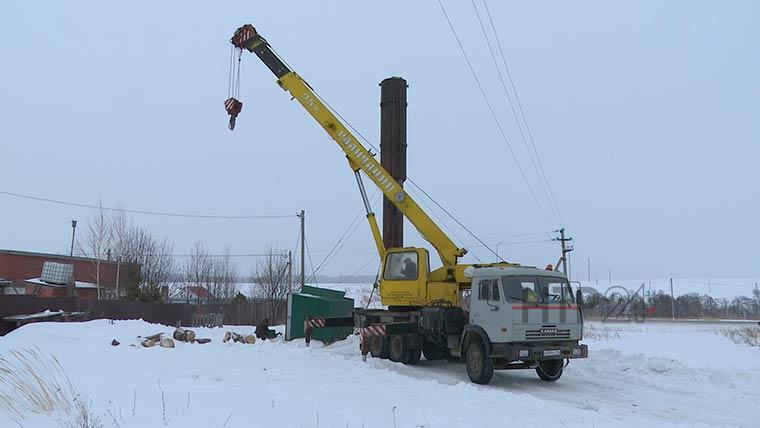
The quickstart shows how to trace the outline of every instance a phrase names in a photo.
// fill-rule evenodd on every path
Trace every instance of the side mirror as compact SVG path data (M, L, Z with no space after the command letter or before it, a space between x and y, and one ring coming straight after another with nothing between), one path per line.
M581 291L580 288L576 290L576 302L578 306L582 306L583 304L583 296Z

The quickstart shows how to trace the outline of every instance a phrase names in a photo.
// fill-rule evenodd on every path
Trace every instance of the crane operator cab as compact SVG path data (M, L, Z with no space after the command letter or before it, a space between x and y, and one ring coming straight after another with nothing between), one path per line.
M390 306L424 306L427 295L425 291L430 271L428 251L423 248L406 247L389 249L385 257L380 282L380 294L383 305Z

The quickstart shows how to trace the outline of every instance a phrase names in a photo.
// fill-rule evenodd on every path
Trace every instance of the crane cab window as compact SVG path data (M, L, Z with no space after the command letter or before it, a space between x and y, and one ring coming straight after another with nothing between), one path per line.
M499 288L498 279L486 279L478 281L478 299L481 300L496 301L500 301L500 292Z
M418 254L414 251L407 251L409 252L389 253L386 258L386 262L384 272L384 279L389 280L416 280L418 277Z

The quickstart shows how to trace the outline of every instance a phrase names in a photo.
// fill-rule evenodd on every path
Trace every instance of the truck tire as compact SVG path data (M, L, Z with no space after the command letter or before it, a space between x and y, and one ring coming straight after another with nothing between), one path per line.
M373 358L388 359L388 349L389 348L387 336L370 336L369 341L369 347L370 353Z
M432 361L441 360L445 359L447 354L447 350L441 348L432 343L427 343L423 344L422 353L426 360Z
M408 360L404 361L404 364L411 365L416 365L419 361L421 357L422 351L421 347L420 348L414 349L410 350Z
M477 384L485 384L489 383L493 375L493 362L487 354L484 343L479 339L472 339L469 344L466 351L465 362L468 375L471 381Z
M401 335L394 335L389 337L389 342L388 351L390 360L396 362L401 362L408 361L410 357L410 345L408 340L405 336Z
M540 361L535 369L540 379L544 381L551 382L558 380L561 376L563 372L563 360L547 360L543 361Z

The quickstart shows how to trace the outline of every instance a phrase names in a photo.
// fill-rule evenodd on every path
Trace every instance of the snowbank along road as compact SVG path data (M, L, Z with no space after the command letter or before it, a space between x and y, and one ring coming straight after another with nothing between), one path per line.
M723 326L699 324L587 325L590 359L572 362L558 383L542 383L532 371L498 371L492 383L484 387L469 383L464 365L423 361L413 367L382 360L360 361L357 337L325 347L315 342L307 349L301 341L285 342L280 339L247 345L220 340L228 329L250 335L252 327L197 329L198 336L214 339L206 345L177 343L175 349L131 347L140 341L136 338L164 331L170 336L173 328L137 321L95 321L83 323L41 323L25 326L0 339L0 357L8 358L13 350L38 347L40 354L57 357L83 400L90 400L90 410L103 427L429 427L493 427L516 426L559 427L760 427L760 349L735 344L715 331ZM70 416L56 414L15 417L4 407L0 396L0 427L64 427ZM3 385L0 394L17 393ZM111 347L112 338L122 343Z

